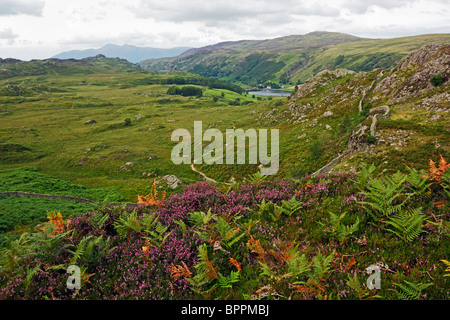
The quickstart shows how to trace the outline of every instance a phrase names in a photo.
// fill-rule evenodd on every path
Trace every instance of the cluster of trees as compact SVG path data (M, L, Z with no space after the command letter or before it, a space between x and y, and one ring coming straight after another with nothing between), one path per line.
M150 84L173 85L192 85L205 86L212 89L225 89L239 93L243 93L244 89L238 85L224 81L216 79L198 76L199 77L187 76L186 77L180 76L172 76L174 77L160 78L145 78L139 80L139 84Z
M195 96L200 97L204 94L202 88L195 86L191 86L187 85L189 86L184 86L180 87L176 86L170 86L167 92L168 95L174 95L191 96Z

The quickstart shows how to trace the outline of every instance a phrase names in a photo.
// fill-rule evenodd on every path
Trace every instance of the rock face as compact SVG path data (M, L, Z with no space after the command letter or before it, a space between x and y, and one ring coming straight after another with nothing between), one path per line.
M393 70L393 72L386 77L375 86L374 92L383 92L383 96L392 96L394 101L401 101L406 99L410 96L433 88L434 87L430 80L433 76L440 75L444 77L445 81L444 83L449 81L450 75L450 44L429 44L403 58Z
M324 70L318 73L307 81L302 85L300 85L296 93L292 96L291 100L295 100L301 98L299 97L305 96L315 89L319 86L327 85L330 81L341 77L350 74L354 74L355 72L350 70L344 69L337 69L332 71Z
M355 152L361 149L366 147L367 144L366 139L368 135L368 131L370 130L370 127L364 124L360 124L353 132L351 136L349 138L348 144L348 148L351 152Z

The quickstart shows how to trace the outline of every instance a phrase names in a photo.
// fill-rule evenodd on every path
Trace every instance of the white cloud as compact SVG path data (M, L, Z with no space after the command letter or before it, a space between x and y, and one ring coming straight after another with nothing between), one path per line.
M15 42L15 40L18 36L18 34L15 34L11 28L6 28L2 30L0 30L0 39L5 40L7 40L7 44L9 45L13 45Z
M44 1L26 0L0 0L0 16L18 15L23 14L37 16L41 16L44 6Z
M128 9L134 13L137 18L149 18L158 21L170 21L179 23L187 21L199 21L207 23L215 22L218 23L227 21L233 23L247 19L252 19L259 18L260 23L264 23L267 17L281 15L288 16L292 14L310 16L310 15L321 16L337 16L340 12L339 8L330 3L314 2L288 0L284 1L260 0L243 1L231 0L217 0L213 1L199 0L185 1L187 0L167 0L158 2L141 0L133 5L129 5ZM279 23L285 22L282 18Z
M98 48L108 43L160 47L190 46L198 47L225 41L248 39L265 39L294 34L303 34L317 30L343 32L362 37L385 38L416 34L433 33L447 33L450 28L450 11L449 0L323 0L319 1L301 0L125 0L42 0L38 1L16 0L0 0L0 31L4 35L1 39L0 56L11 55L22 59L37 58L45 58L63 51L77 49Z
M387 9L399 8L407 6L417 2L416 0L362 0L345 0L343 4L344 7L354 13L363 14L367 12L369 8L374 6Z

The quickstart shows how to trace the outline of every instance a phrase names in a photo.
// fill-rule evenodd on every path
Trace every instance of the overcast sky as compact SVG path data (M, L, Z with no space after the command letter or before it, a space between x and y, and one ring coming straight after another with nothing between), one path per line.
M377 38L387 38L432 33L450 33L450 0L315 0L121 0L0 0L0 58L12 57L24 60L48 58L63 51L78 49L98 48L108 43L167 48L180 46L199 47L224 41L248 39L266 39L295 34L304 34L314 31L326 31L343 32L362 37Z

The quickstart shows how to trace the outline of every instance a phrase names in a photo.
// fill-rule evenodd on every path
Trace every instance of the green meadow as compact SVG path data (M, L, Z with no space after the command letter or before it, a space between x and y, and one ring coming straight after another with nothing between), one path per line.
M2 95L0 99L0 191L22 191L49 194L56 194L63 189L73 195L105 203L119 201L136 203L138 195L147 194L154 180L167 175L175 175L184 182L188 183L201 180L201 176L191 170L189 165L174 165L171 160L171 150L178 142L171 142L171 133L178 128L185 128L192 132L194 120L203 122L203 130L213 127L224 131L229 128L244 128L253 127L259 114L254 109L266 110L277 98L254 97L229 90L200 86L204 94L200 97L186 97L178 95L166 95L170 84L158 84L173 76L189 81L199 77L191 74L160 75L156 73L117 69L115 73L88 73L75 71L71 73L22 76L1 80ZM0 210L3 215L8 215L18 202L33 201L48 203L50 200L21 198L6 201L4 196ZM30 214L46 219L44 204L35 207ZM239 167L237 174L242 170L246 175L248 170ZM165 188L168 193L179 191ZM77 209L62 211L81 212ZM251 173L257 171L254 165ZM83 211L87 205L81 205ZM28 170L20 169L28 166Z

